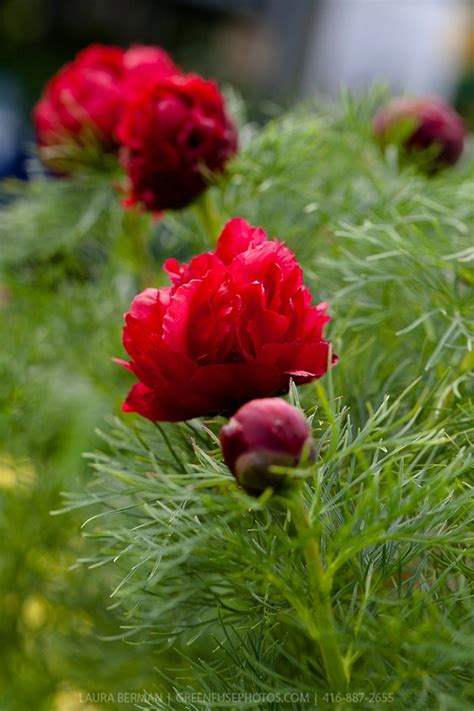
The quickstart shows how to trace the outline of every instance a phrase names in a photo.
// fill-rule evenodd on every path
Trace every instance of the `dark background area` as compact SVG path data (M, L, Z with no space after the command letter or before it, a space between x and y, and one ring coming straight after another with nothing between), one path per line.
M5 0L0 11L0 67L16 75L26 93L26 101L30 106L37 98L46 80L64 63L73 57L77 51L92 42L126 45L134 42L159 44L172 53L184 68L233 83L248 94L267 89L274 97L284 97L296 89L296 79L304 54L304 29L318 4L307 0L289 5L283 0L95 0L91 2L52 0ZM279 81L270 81L276 74Z

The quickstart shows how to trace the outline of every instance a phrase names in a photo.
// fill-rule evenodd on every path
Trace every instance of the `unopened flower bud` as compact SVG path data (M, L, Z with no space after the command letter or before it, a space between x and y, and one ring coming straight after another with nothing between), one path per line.
M430 171L456 164L462 152L466 130L463 120L452 108L439 98L435 97L409 98L398 97L393 99L376 114L373 125L374 135L382 147L392 144L401 148L406 155L426 153L425 168Z
M242 406L221 430L220 438L225 461L241 486L250 493L258 494L268 487L280 488L286 479L284 474L271 471L273 466L294 467L304 458L314 458L314 445L309 424L302 412L281 399L265 398L251 401Z

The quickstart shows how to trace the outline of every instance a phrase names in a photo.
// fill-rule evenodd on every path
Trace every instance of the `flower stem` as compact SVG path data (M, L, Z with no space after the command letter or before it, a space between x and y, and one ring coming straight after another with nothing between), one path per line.
M150 215L140 213L132 209L127 209L124 214L123 221L124 231L129 243L129 250L139 286L142 289L153 285L155 276L151 256L149 252L147 241L150 229Z
M223 226L222 224L222 220L216 208L210 193L210 190L205 190L194 203L194 206L198 220L209 238L211 246L215 246Z
M336 624L331 603L331 593L332 581L329 575L323 568L319 546L310 525L308 514L302 494L299 492L286 501L292 515L292 519L298 534L304 542L303 550L312 596L317 627L319 631L317 640L322 657L327 680L333 693L343 692L347 687L349 679L344 660L339 647Z

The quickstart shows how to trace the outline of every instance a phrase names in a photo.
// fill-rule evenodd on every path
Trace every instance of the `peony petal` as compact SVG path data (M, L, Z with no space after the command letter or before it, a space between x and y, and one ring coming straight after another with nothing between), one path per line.
M229 265L232 263L236 256L247 250L251 245L264 243L268 240L262 229L251 228L249 224L245 219L236 217L227 222L219 238L216 249L216 255L221 259L224 264Z

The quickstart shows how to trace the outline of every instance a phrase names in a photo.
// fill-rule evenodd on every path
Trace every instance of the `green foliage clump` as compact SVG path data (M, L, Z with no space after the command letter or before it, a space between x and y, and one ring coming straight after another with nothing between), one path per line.
M0 582L0 596L9 606L9 623L1 631L8 678L20 658L28 661L0 704L15 711L40 698L37 709L52 709L63 682L74 690L146 691L132 706L149 709L339 708L468 710L474 701L469 669L472 654L472 529L468 524L473 464L474 208L474 163L469 153L459 167L431 179L398 165L396 153L381 154L370 136L370 120L381 97L376 93L360 103L345 95L337 106L301 107L260 129L246 126L240 155L197 213L193 207L153 223L146 216L124 213L111 186L89 175L72 182L34 182L23 198L6 207L0 227L4 340L9 345L0 356L1 432L9 469L35 470L34 482L8 489L0 509L1 529L9 534L8 573ZM293 472L300 510L281 496L248 497L238 487L222 461L217 435L221 419L156 427L131 415L106 425L103 417L125 397L130 377L109 361L120 352L120 316L139 287L164 284L158 263L171 254L183 260L209 247L205 219L214 226L239 215L285 241L296 252L316 300L328 300L333 320L327 330L340 361L323 381L291 392L290 398L310 416L319 453L314 467ZM44 631L26 631L15 622L35 607L34 591L49 608L48 651L40 662L27 648L30 639L45 640ZM332 628L349 683L334 687L321 648ZM323 566L317 591L311 570L310 542L318 543ZM90 458L95 474L84 494L84 482L92 477L79 461L79 450L98 448ZM69 489L67 516L47 516L48 510L61 508L59 490ZM77 618L87 619L87 633L75 635ZM78 541L79 523L86 515L85 540ZM83 565L66 574L65 569L77 556ZM68 614L72 619L61 639L60 628ZM99 441L91 434L97 424L103 432ZM23 517L29 523L19 532L16 523ZM92 675L90 660L101 658ZM121 708L113 700L102 708ZM113 593L108 610L105 590ZM61 552L60 565L51 562Z

